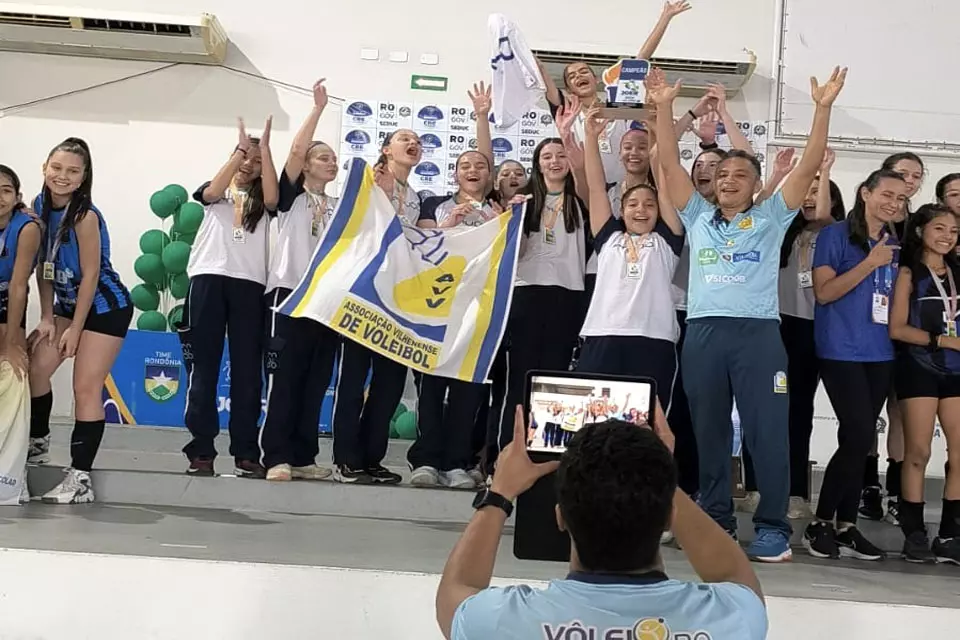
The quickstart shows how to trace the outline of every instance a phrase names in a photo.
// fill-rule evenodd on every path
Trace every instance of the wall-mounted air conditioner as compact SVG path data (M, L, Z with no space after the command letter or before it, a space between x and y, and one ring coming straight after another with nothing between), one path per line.
M726 88L729 97L740 91L752 76L756 67L756 55L752 52L746 51L735 59L720 60L665 58L655 57L651 60L651 64L662 69L665 73L667 82L672 84L679 80L684 81L680 95L698 97L704 94L710 84L720 84ZM539 50L535 50L534 53L560 88L564 88L563 71L569 63L580 62L588 64L598 78L602 77L604 71L615 65L622 59L632 57L631 55L616 55Z
M189 17L72 8L0 3L0 50L21 52L149 61L219 64L226 58L228 39L225 31L215 16L208 14Z

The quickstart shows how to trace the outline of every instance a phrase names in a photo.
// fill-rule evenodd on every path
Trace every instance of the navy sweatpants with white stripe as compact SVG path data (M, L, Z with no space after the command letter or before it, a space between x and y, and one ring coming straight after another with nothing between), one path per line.
M614 375L649 377L655 379L657 386L657 395L664 413L669 416L670 404L677 371L677 358L676 345L670 341L639 336L589 336L584 340L577 366L578 372Z
M273 310L289 295L291 290L279 287L266 294L264 366L267 382L267 399L266 416L260 436L264 467L268 469L280 464L302 467L314 464L319 451L318 434L319 418L323 401L330 382L339 341L339 335L322 324L306 318L293 318Z
M214 441L220 431L218 408L218 386L225 336L228 341L230 368L227 378L229 382L229 412L230 454L237 460L259 462L258 427L261 411L262 377L263 304L264 286L253 281L218 275L202 275L192 277L183 310L182 321L178 331L188 375L187 402L184 421L193 438L182 450L189 459L215 458L217 454Z

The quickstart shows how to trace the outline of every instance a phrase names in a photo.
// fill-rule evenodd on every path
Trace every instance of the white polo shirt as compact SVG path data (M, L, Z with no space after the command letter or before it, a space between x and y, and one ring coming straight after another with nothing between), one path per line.
M683 236L675 234L660 220L652 232L643 237L629 237L622 220L611 217L596 236L595 245L599 250L599 265L596 286L581 333L584 337L613 336L639 336L676 342L679 337L679 328L672 299L672 281L683 244ZM635 252L636 260L632 264L627 254Z
M432 220L440 227L451 215L453 210L458 206L453 196L436 196L424 199L421 209L420 220ZM489 202L484 202L481 207L475 207L471 213L465 216L458 226L477 227L497 217L498 214L494 211Z
M203 198L203 191L210 185L207 181L194 194L193 198L205 206L204 218L198 231L191 251L187 272L191 278L200 275L217 275L256 282L265 286L267 278L267 261L269 237L269 218L265 214L253 232L243 229L242 242L236 240L234 233L234 199L229 191L216 202L206 202Z
M302 178L295 183L290 182L285 171L280 174L277 240L271 257L266 289L267 294L277 288L295 289L308 268L318 242L325 232L337 206L338 198L330 196L316 197L305 191Z
M544 230L544 221L545 215L541 214L541 225L537 232L523 235L521 245L514 286L556 286L575 291L583 291L586 259L585 237L579 202L577 202L578 215L581 219L581 224L571 232L566 231L561 210L552 231L552 243L546 241L547 234ZM557 206L560 196L548 195L545 202L544 213Z

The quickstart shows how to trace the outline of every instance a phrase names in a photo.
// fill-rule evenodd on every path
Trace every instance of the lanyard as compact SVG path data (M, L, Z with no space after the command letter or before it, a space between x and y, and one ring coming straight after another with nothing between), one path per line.
M644 234L636 237L628 233L625 236L625 245L627 262L633 264L638 262L640 249L642 249L649 234Z
M957 288L953 272L951 268L947 265L946 272L950 293L949 297L936 273L928 266L930 272L934 283L940 295L944 308L945 313L948 314L948 321L952 321L956 320L958 303L957 298Z
M62 236L66 214L66 207L62 216L53 234L48 236L47 243L47 258L46 262L50 263L54 263L60 249L62 242Z
M392 200L392 204L396 211L397 215L403 215L403 210L405 206L409 187L408 183L403 183L399 180L395 178L394 197Z
M815 232L802 231L798 239L799 263L801 273L809 271L812 260L812 254L814 245L813 241L816 236Z
M322 220L326 215L328 199L326 194L316 194L306 189L306 191L313 207L313 219L316 221Z
M558 198L556 205L552 207L547 207L547 214L544 218L543 223L545 229L553 230L559 215L560 210L563 208L565 194L561 193Z
M12 225L13 221L13 216L11 216L10 220L7 226L3 230L0 234L0 257L2 257L6 244L6 240L9 230Z
M246 191L240 190L236 187L235 183L231 183L230 188L230 192L233 200L234 212L234 216L233 225L234 229L242 228L244 210L248 195Z
M893 263L878 269L873 272L874 292L885 295L889 294L893 287L894 269ZM882 283L881 280L881 273L882 275Z

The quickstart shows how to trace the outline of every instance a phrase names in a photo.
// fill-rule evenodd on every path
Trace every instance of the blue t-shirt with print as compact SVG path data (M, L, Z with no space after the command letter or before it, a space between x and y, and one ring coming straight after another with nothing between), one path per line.
M780 191L728 222L721 216L717 207L695 192L679 214L685 228L690 248L688 318L721 317L767 319L779 319L778 287L780 247L787 229L798 210L788 208Z
M815 341L816 355L822 359L858 362L881 362L894 360L894 348L890 339L887 325L873 322L873 294L879 293L890 296L897 273L897 258L892 264L876 270L845 295L829 304L816 303L815 312ZM867 251L851 242L849 222L845 220L826 227L819 234L813 261L813 269L828 266L839 276L853 269L867 257ZM870 248L876 245L876 241L869 240Z
M451 640L529 640L533 638L548 640L563 640L585 638L631 640L635 638L709 638L713 640L761 640L766 638L768 623L765 607L756 594L745 586L730 583L706 584L668 580L648 584L632 582L626 577L596 575L593 581L588 574L576 574L588 576L584 579L554 580L543 591L526 586L489 588L465 600L455 612L451 635Z

